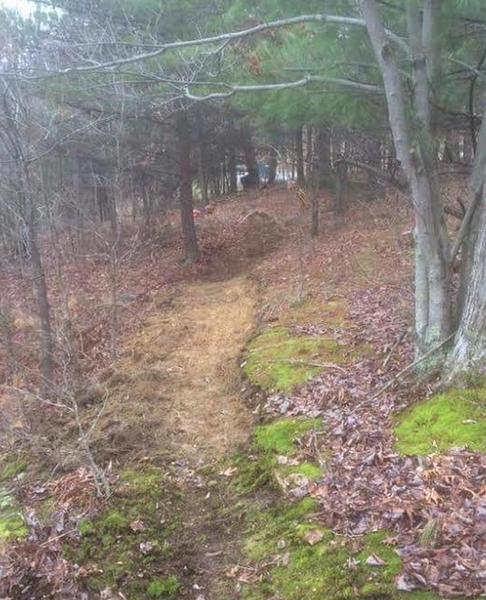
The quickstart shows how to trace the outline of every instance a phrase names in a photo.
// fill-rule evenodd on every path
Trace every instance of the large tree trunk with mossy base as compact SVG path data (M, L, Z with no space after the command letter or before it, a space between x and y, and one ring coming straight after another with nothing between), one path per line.
M467 286L461 318L449 360L449 372L460 377L462 374L486 376L486 194L483 190L481 205L476 210L478 222L477 233L475 241Z

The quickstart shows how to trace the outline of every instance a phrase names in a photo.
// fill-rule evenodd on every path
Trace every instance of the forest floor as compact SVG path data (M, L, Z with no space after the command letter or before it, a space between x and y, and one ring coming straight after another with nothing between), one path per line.
M53 591L61 598L190 598L200 600L346 600L350 598L423 599L454 596L478 597L485 592L484 497L485 449L484 388L434 396L434 381L400 381L382 393L382 389L411 359L411 268L410 215L399 199L372 202L357 195L340 227L324 217L321 235L313 241L309 236L307 218L285 190L224 201L198 224L204 250L200 262L191 268L180 264L180 242L174 233L160 258L156 244L149 253L128 252L119 294L130 299L118 317L123 323L116 359L110 357L106 314L89 308L103 305L110 284L102 263L92 263L89 276L85 265L66 260L74 325L84 333L84 366L94 381L80 406L83 422L94 425L89 442L95 459L106 471L113 496L99 501L93 476L81 462L73 424L50 406L50 434L42 433L56 449L17 452L5 447L0 493L0 544L5 554L0 579L11 598L44 598ZM22 428L16 406L3 395L6 439ZM27 339L27 313L28 304L19 313L19 340ZM271 221L254 218L255 210L273 217ZM267 240L259 228L270 229L276 240Z

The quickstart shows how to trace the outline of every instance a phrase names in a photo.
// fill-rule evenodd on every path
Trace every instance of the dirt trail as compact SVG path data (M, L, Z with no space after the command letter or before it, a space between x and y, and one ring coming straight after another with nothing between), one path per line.
M166 361L167 369L170 373L170 386L175 402L172 406L178 438L184 453L203 452L222 454L246 439L250 429L251 417L239 395L238 358L248 336L254 325L255 301L255 291L246 279L238 278L224 282L197 284L182 289L177 309L169 316L168 326L173 332L184 331L176 348Z
M257 307L257 287L247 278L240 276L223 281L182 284L166 290L154 298L154 309L138 333L126 341L115 371L107 382L110 390L109 401L101 419L96 446L101 456L116 459L131 466L149 462L169 474L176 494L171 502L174 519L179 523L176 535L171 539L172 555L166 566L184 582L180 597L185 599L226 597L223 592L229 583L225 573L237 559L238 547L235 541L234 520L224 515L222 509L228 505L226 485L215 485L223 458L229 456L251 435L252 414L242 395L239 362L240 355L254 327Z
M224 281L181 285L155 299L158 309L156 313L147 319L141 331L126 344L121 362L114 380L115 401L111 403L104 419L106 426L104 434L112 437L112 447L124 447L132 455L134 448L142 446L144 453L149 456L168 453L175 457L200 462L220 457L246 439L250 430L251 415L240 396L238 358L254 325L256 305L256 288L247 278L238 277ZM124 405L120 411L120 398L124 398Z

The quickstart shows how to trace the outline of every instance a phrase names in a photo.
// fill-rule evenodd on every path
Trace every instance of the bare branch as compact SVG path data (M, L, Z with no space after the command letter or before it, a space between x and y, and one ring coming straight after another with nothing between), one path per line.
M335 161L335 165L342 163L354 167L361 169L371 174L377 178L389 184L394 187L402 193L406 193L408 190L408 184L401 182L385 173L382 171L364 163L357 161L348 159L343 157Z
M468 71L474 74L475 76L483 79L486 78L486 73L463 61L452 57L448 57L450 61L463 67Z
M228 43L273 29L277 29L303 23L325 23L366 27L365 21L361 18L322 14L304 15L263 23L243 30L190 40L182 40L158 45L154 50L110 61L95 63L48 72L52 74L59 75L80 72L88 72L117 67L143 61L157 57L170 50L188 48L213 44ZM386 30L387 37L408 54L410 49L404 40L392 31Z
M229 91L225 92L218 92L207 94L202 96L191 94L187 86L185 96L194 101L205 101L219 99L226 99L238 93L247 92L273 91L304 87L312 83L326 83L355 88L365 92L383 94L383 89L379 86L357 82L350 80L337 78L314 76L309 75L301 79L291 82L286 82L271 84L239 85L233 85L222 83L214 84L223 87ZM189 85L199 85L196 81Z

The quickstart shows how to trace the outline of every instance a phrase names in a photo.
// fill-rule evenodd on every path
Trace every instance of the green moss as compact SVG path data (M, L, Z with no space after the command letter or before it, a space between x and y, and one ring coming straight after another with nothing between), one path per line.
M299 437L312 430L322 428L322 421L319 419L280 419L269 424L257 427L254 434L255 445L258 450L265 453L273 453L280 455L290 456L296 453L297 449L295 443Z
M146 469L136 470L130 469L125 471L122 477L122 481L126 486L131 488L133 495L142 496L148 495L151 496L155 495L156 497L160 492L160 488L162 484L162 480L160 470L155 468L150 468Z
M314 546L301 544L290 551L289 566L276 568L272 574L273 585L278 595L286 600L319 600L324 597L329 600L345 600L358 597L364 598L395 597L394 579L401 569L401 562L394 550L383 543L386 531L364 537L362 551L355 556L352 549L341 539L336 539L328 532L321 543ZM371 567L365 562L374 553L387 564L380 567Z
M26 470L28 464L20 459L14 460L7 458L0 463L0 481L6 485L0 485L0 547L7 542L17 539L25 538L28 533L20 507L9 487L8 483Z
M36 512L36 517L42 525L48 525L52 524L52 517L57 511L58 505L54 497L49 496L46 498L41 500L37 503L35 508Z
M383 594L393 596L395 595L394 582L395 577L399 574L402 568L402 561L392 546L388 545L385 540L390 537L390 533L385 531L379 531L367 535L364 539L364 547L360 553L356 557L360 564L362 572L359 576L360 582L361 592L364 597L375 597ZM366 562L370 556L377 556L386 563L379 567L370 567Z
M5 488L0 488L0 548L3 543L16 539L22 538L26 536L28 532L18 504L12 494Z
M246 554L252 561L260 561L279 552L279 547L283 542L286 546L299 535L300 527L309 515L316 511L318 507L314 499L308 497L292 505L279 504L269 511L260 511L256 510L248 513L248 526L244 548Z
M150 597L157 598L170 597L176 580L170 577L164 579L160 577L161 569L171 553L170 538L178 524L172 519L172 497L167 496L161 471L155 468L145 468L138 471L130 470L122 474L120 485L116 491L108 508L96 518L82 522L79 527L81 538L78 543L72 542L64 547L67 558L81 565L89 563L98 566L101 572L94 570L94 574L89 576L86 582L89 588L97 591L108 587L121 590L134 600ZM155 595L150 596L149 586ZM147 551L141 552L141 544Z
M169 598L174 596L181 588L181 584L176 576L170 576L164 579L156 579L152 580L148 586L147 590L147 594L149 598Z
M243 593L244 600L261 600L277 598L282 600L348 600L359 598L400 600L405 597L410 600L437 600L435 595L427 593L403 596L395 589L395 578L401 572L402 564L399 556L388 542L391 533L384 531L369 534L360 538L347 539L321 527L314 519L321 508L313 498L307 497L298 502L290 504L280 497L269 509L261 510L258 504L247 499L246 504L238 509L245 517L246 529L243 537L242 550L250 565L263 562L268 577L245 587ZM321 470L311 462L293 466L279 465L276 459L278 455L291 455L296 451L295 440L306 431L320 426L319 420L282 420L257 428L254 441L260 457L265 457L277 472L290 471L302 474L310 479L321 477ZM381 564L377 567L367 563L374 561Z
M394 579L401 569L401 560L392 547L387 544L388 532L384 531L367 535L360 540L351 542L324 529L312 521L312 513L316 511L317 505L313 499L307 498L294 505L279 505L267 512L256 512L250 516L251 525L248 530L244 551L251 561L266 561L277 555L286 556L285 565L274 568L268 580L247 590L246 598L258 598L277 597L283 600L345 600L352 598L398 597L394 584ZM307 533L315 530L321 531L322 539L313 546L307 542ZM377 556L385 565L372 567L366 563L370 556Z
M297 465L288 466L279 464L278 457L283 456L292 457L299 451L296 443L299 438L309 431L322 429L322 421L318 419L295 419L280 419L268 424L257 427L254 432L252 447L249 452L240 454L234 457L230 466L236 467L238 473L233 480L232 486L235 492L240 495L246 495L264 486L278 488L279 480L293 474L299 474L313 481L319 479L322 475L322 470L316 465L308 461Z
M402 453L408 455L424 455L439 451L445 451L457 447L465 447L471 450L481 452L486 452L486 388L464 390L452 390L434 397L413 407L399 416L395 432L397 439L397 449Z
M0 482L8 481L12 479L21 473L27 468L27 464L22 461L18 460L16 461L8 462L3 468L0 473Z
M289 391L297 385L307 381L322 371L324 367L318 366L324 362L343 363L346 359L343 347L339 346L335 340L318 336L292 336L287 328L281 327L275 327L264 332L252 340L248 347L244 369L246 375L252 383L265 390Z
M378 598L394 600L404 597L415 600L436 600L436 596L428 592L402 596L395 588L395 579L402 569L401 559L387 540L390 536L390 532L382 531L366 535L358 541L336 536L328 530L322 529L312 522L310 513L316 508L311 504L302 506L300 502L294 509L281 508L259 516L254 522L255 532L251 534L243 550L252 561L269 561L277 555L285 563L272 569L267 580L248 587L243 594L247 600L262 600L266 598L278 598L282 600L346 600L357 598ZM306 534L315 530L321 531L322 539L312 546L306 540ZM380 566L372 566L367 562L370 557L385 562Z
M129 523L128 519L124 516L117 510L113 510L108 513L104 518L102 522L102 526L104 530L113 532L120 533L128 527Z
M316 464L305 462L298 465L286 467L284 467L280 470L283 476L285 476L294 474L301 475L306 478L310 481L316 481L322 477L322 471Z
M95 526L92 521L86 520L88 521L82 521L79 525L79 533L83 536L88 536L95 533L96 529Z
M273 456L264 454L250 455L242 453L233 458L231 465L237 469L237 475L232 482L232 487L238 495L246 495L266 485L273 485L274 479L275 458Z

